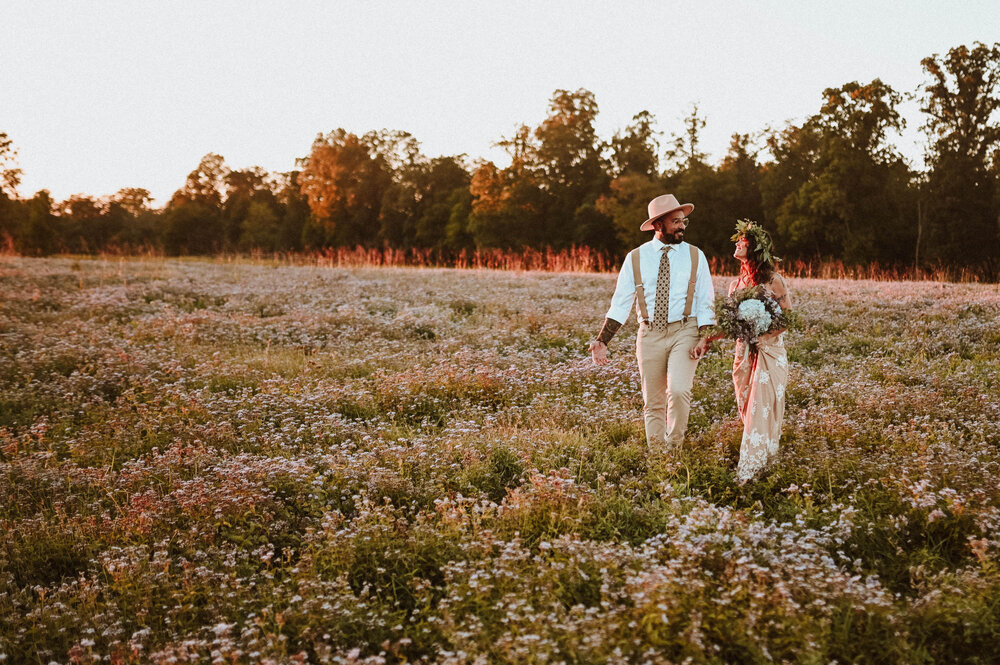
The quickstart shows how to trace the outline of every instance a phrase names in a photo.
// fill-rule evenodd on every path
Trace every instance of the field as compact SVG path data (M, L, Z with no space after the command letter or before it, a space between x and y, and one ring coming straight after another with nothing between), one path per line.
M593 367L585 348L603 321L615 276L407 268L345 269L212 261L27 259L0 257L0 663L398 663L886 663L997 662L1000 637L1000 290L996 285L792 279L803 324L787 338L792 365L781 457L757 482L741 488L733 480L740 433L730 382L731 345L719 344L699 369L685 450L671 459L644 446L632 321L613 340L609 367Z

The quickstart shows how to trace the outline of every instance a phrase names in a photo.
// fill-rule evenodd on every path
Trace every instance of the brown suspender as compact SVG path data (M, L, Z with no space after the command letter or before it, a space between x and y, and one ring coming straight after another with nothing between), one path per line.
M688 318L691 314L697 278L698 258L698 249L694 246L689 244L691 257L691 270L686 299L685 307L682 320L686 323Z
M650 320L644 296L644 289L640 271L639 256L639 247L631 251L631 259L636 296L640 317L640 325L644 322L648 323Z
M639 249L635 248L630 253L636 297L640 319L640 324L650 320L644 296L644 290L639 263ZM690 244L691 269L682 321L686 322L691 314L697 278L697 273L699 257L697 248Z

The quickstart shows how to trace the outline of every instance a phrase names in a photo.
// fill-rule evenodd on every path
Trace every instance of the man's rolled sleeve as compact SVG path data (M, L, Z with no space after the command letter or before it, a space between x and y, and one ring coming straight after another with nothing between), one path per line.
M616 321L623 324L627 321L635 296L635 286L631 269L629 256L627 255L619 273L616 286L606 318Z
M716 324L714 305L714 288L707 260L704 254L699 250L700 255L696 288L696 315L699 327Z

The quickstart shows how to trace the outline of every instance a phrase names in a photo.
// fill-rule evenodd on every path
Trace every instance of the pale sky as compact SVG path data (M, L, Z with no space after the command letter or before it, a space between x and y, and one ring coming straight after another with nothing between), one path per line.
M644 109L654 114L663 133L681 132L681 120L696 102L707 121L702 145L715 162L724 155L732 132L753 132L805 119L820 108L824 88L879 78L901 92L916 91L925 79L919 60L961 44L1000 42L1000 0L819 1L809 0L610 2L433 1L265 2L219 0L171 1L0 0L0 128L14 143L23 172L22 197L46 187L57 200L79 192L102 197L125 187L147 187L161 206L207 152L222 154L230 168L261 166L270 171L287 171L308 152L315 135L341 127L358 134L382 127L412 132L428 156L460 154L506 162L494 143L522 123L535 126L544 119L549 98L556 89L592 90L600 107L598 130L607 139ZM912 163L920 163L921 115L915 101L902 108L911 125L896 142Z

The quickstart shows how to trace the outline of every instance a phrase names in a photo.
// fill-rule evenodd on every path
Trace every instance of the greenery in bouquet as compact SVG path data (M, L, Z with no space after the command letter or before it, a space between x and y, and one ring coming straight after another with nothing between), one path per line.
M760 286L750 286L735 291L727 297L718 299L716 305L717 328L720 333L730 339L741 340L752 348L756 351L760 336L771 332L788 328L791 323L790 313L783 311L777 301Z

